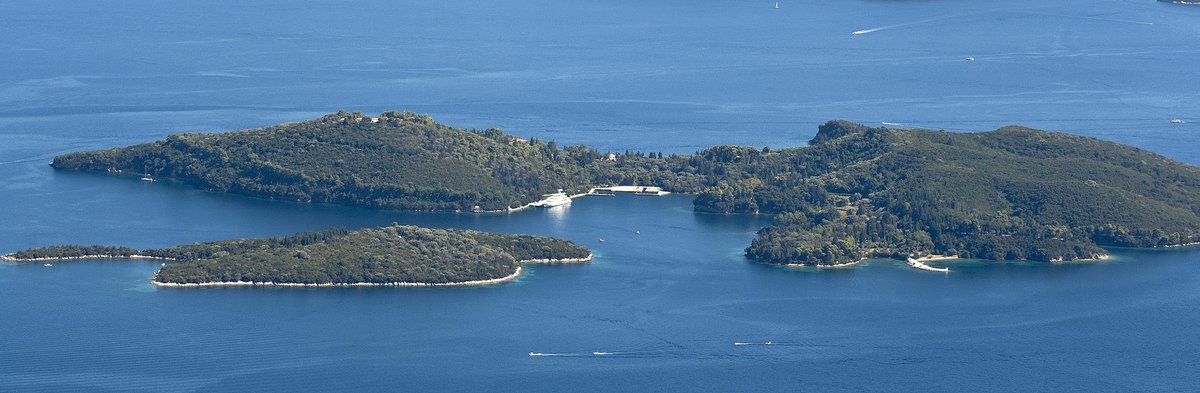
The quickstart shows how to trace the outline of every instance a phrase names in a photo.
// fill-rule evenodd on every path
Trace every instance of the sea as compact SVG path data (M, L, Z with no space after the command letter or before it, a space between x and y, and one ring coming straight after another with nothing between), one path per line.
M0 265L0 392L319 391L909 392L1198 391L1200 382L1200 249L1112 249L1112 261L1067 264L954 261L949 274L920 271L883 259L844 269L777 268L749 262L742 251L771 217L697 214L688 195L586 197L568 207L492 215L415 213L274 201L206 192L164 181L56 171L47 165L56 154L150 142L174 133L232 131L312 118L335 111L411 110L463 129L497 127L517 135L614 151L689 153L718 143L776 148L804 146L825 120L846 119L869 125L977 132L1015 124L1088 136L1135 146L1196 166L1200 157L1200 7L1146 0L758 0L228 1L125 0L101 1L0 1L0 253L53 244L98 244L155 247L241 237L277 236L332 227L361 228L394 223L554 236L574 240L596 251L590 264L532 267L516 282L471 288L155 288L148 281L158 262L112 261Z

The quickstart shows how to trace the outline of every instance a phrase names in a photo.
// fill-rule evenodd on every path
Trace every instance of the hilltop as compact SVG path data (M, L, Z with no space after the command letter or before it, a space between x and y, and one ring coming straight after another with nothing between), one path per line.
M961 133L912 129L871 128L838 120L822 126L808 147L776 151L742 167L743 177L703 191L696 202L699 211L781 213L772 225L762 230L746 252L751 258L771 263L832 264L851 262L868 257L902 257L938 254L997 260L1067 260L1100 258L1107 254L1100 246L1157 247L1193 243L1200 239L1200 169L1136 148L1091 138L1019 127L1005 127L991 132Z
M497 210L524 204L558 188L578 191L592 180L556 156L559 149L551 143L523 140L494 129L479 131L460 130L436 123L425 115L388 111L375 118L356 113L340 112L307 121L226 133L189 133L172 135L164 140L123 148L67 154L55 158L52 165L61 169L134 173L172 179L207 190L302 202L320 202L411 210L466 210L475 208Z

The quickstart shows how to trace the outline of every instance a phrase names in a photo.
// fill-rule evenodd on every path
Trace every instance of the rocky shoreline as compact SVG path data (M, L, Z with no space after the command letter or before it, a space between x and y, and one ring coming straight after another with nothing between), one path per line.
M352 283L286 283L245 281L223 282L188 283L174 283L157 281L157 272L151 280L152 284L159 287L203 287L226 286L271 286L294 287L446 287L469 286L484 286L508 282L516 279L523 273L523 266L518 266L514 273L504 277L489 279L442 283L402 282L372 283L368 282ZM521 264L565 264L589 262L594 258L592 253L585 257L579 258L545 259L534 259L517 261Z
M0 261L24 263L23 262L63 261L76 260L122 259L140 259L153 260L176 261L175 258L150 256L137 254L124 256L120 255L90 255L63 257L48 257L26 258L16 258L10 254L0 256Z
M491 279L456 282L440 283L405 282L371 283L287 283L243 281L227 282L181 283L157 282L157 272L150 283L159 287L205 287L228 286L270 286L293 287L367 287L371 286L388 287L446 287L469 286L482 286L496 284L514 280L522 274L523 268L519 265L513 274L503 277Z
M594 254L589 253L588 256L581 258L572 258L550 259L531 259L518 261L519 263L530 264L560 264L583 263L592 261Z

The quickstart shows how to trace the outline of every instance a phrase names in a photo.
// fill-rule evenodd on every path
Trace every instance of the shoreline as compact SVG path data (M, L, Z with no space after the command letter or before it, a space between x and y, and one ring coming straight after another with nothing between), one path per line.
M186 283L174 283L157 281L157 272L151 277L151 284L158 287L206 287L229 286L270 286L293 287L368 287L372 286L387 287L451 287L474 286L488 286L512 281L520 277L524 270L523 264L569 264L590 262L595 254L590 253L584 258L534 259L517 261L518 265L514 273L503 277L488 279L441 283L411 282L397 282L375 283L369 282L347 283L301 283L242 281L222 282Z
M1048 262L1053 263L1062 263L1085 262L1098 262L1107 260L1112 258L1110 254L1106 254L1102 255L1089 258L1079 258L1070 260L1066 260L1059 258L1053 259Z
M583 263L592 261L594 254L590 252L586 257L580 258L570 258L548 259L531 259L518 261L518 263L525 264L568 264Z
M869 259L865 257L861 259L856 261L835 264L829 265L824 265L820 264L810 265L798 263L791 263L779 265L783 267L794 268L805 268L828 269L832 269L852 267Z
M513 274L499 278L441 283L403 282L371 283L367 282L351 283L284 283L248 281L192 283L170 283L157 281L157 272L151 280L151 284L158 287L205 287L228 286L271 286L294 287L348 287L371 286L398 287L447 287L470 286L483 286L513 281L523 273L523 267L518 265Z
M915 258L917 261L922 262L943 261L946 260L956 260L961 258L958 256L942 256L940 255L936 256L930 255L923 257L919 258Z
M1183 243L1179 244L1154 247L1152 248L1178 248L1196 246L1200 246L1200 240L1195 242Z
M21 263L32 262L55 261L90 260L117 259L137 259L154 260L175 261L178 259L166 257L159 257L135 254L126 256L112 255L90 255L63 257L48 257L26 258L16 258L9 254L0 256L0 261Z

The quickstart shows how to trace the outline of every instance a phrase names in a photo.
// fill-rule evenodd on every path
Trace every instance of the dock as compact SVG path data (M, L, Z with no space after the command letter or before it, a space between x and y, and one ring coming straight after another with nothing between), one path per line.
M609 196L618 193L633 193L640 196L661 196L671 194L667 191L663 191L661 187L653 186L634 186L619 186L599 187L593 188L587 193L588 195Z
M951 270L947 268L940 268L934 267L924 264L924 263L913 258L907 258L907 264L910 266L921 270L947 273Z

